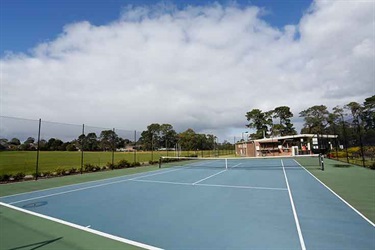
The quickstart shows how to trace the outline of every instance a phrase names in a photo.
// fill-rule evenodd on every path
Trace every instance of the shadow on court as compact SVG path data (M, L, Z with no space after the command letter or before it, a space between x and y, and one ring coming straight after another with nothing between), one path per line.
M32 250L41 248L45 246L47 246L47 248L49 248L48 245L53 243L63 238L64 237L60 237L55 239L44 241L43 241L31 244L26 245L13 248L8 249L10 250L27 249L28 249Z

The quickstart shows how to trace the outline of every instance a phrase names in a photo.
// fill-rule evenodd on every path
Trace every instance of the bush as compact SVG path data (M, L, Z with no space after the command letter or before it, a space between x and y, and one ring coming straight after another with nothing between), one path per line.
M73 167L73 169L72 167L69 171L70 173L74 173L79 172L78 169Z
M375 170L375 162L373 162L370 166L369 168L373 170Z
M139 162L135 162L131 163L129 167L131 168L134 167L141 166L141 163Z
M54 172L57 174L55 175L62 175L65 171L65 169L61 168L57 168L57 170L56 168Z
M84 171L86 172L90 172L98 170L100 170L100 167L93 164L87 163L85 164L84 165Z
M5 182L10 180L8 179L12 176L9 174L4 174L0 175L0 182Z
M109 162L106 164L106 167L110 169L114 169L116 167L115 164L113 164Z
M17 173L13 176L15 181L17 181L22 180L25 176L25 174L21 172L20 172L18 173Z
M131 164L127 161L125 160L121 160L116 164L116 168L126 168L130 167Z
M158 164L160 162L158 161L151 161L150 159L149 164L151 165Z

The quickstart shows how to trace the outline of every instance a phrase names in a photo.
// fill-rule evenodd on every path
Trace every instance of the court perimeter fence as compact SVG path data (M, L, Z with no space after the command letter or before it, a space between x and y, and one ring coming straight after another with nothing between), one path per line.
M127 164L124 160L123 163L133 167L139 160L137 156L137 142L140 137L140 132L136 130L128 130L113 128L98 127L85 125L67 124L47 121L10 117L0 116L0 150L7 153L6 157L3 155L2 159L3 165L1 174L5 174L10 168L14 168L9 172L14 172L15 168L21 173L28 173L33 172L34 179L49 173L51 171L40 167L43 166L55 167L54 172L65 172L59 174L101 170L103 168L115 168L115 162L126 159L120 156L117 152L127 152L126 157Z
M208 157L233 154L235 150L219 150L217 146L208 151L184 151L183 147L166 149L164 145L153 145L150 151L142 151L140 141L142 131L90 126L85 124L80 125L55 122L12 117L0 116L0 182L14 179L35 178L73 174L139 166L143 164L157 164L160 156L180 156L176 154L187 156L198 155L202 157Z

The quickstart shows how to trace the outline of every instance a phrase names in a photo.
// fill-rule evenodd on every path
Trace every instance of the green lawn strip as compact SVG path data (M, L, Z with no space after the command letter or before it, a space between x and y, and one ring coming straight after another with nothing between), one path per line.
M10 195L21 193L28 192L50 188L86 182L105 179L115 177L132 174L139 173L156 170L158 169L158 165L152 165L150 166L146 166L114 170L110 170L92 173L88 173L65 176L46 179L40 179L37 181L26 181L14 183L4 184L0 184L0 197Z
M15 174L21 172L25 174L31 174L35 173L37 156L36 151L0 151L0 174ZM81 165L81 152L57 151L41 151L39 158L39 172L53 171L59 168L68 170L72 168L80 169ZM158 152L150 153L152 152L138 152L135 154L132 152L114 152L114 161L115 163L121 160L126 160L132 163L134 159L138 162L148 162L152 159L157 162L161 154ZM83 157L84 161L82 162L85 164L89 163L100 167L105 166L108 162L112 162L112 152L84 152Z
M60 249L77 249L75 250L84 249L140 249L140 248L100 236L45 219L34 216L18 211L2 206L0 206L0 249L22 249L26 250L31 249Z
M36 167L37 151L0 151L0 174L12 174L23 173L27 175L36 173ZM53 172L58 169L70 170L71 168L80 169L81 167L81 159L82 153L77 151L72 152L70 151L41 151L39 157L39 166L38 171L39 173L48 172ZM122 160L126 160L131 163L135 162L147 163L151 160L154 161L158 161L161 156L176 156L176 152L172 151L156 151L152 152L114 152L114 164ZM112 152L84 152L83 157L83 163L102 167L112 162ZM193 154L208 156L213 156L213 151L207 151L182 151L180 156L185 156ZM226 151L221 151L221 156L228 152Z
M308 170L321 181L370 220L375 223L375 170L345 163L329 159L324 159L325 167L324 171L309 168Z

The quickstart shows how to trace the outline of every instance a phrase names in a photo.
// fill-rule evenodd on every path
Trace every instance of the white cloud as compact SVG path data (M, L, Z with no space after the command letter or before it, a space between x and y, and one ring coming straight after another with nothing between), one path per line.
M354 101L362 102L365 98L375 94L374 1L315 1L297 26L289 25L280 30L267 24L262 18L262 10L253 6L245 8L215 4L210 6L190 7L180 10L168 5L158 5L150 7L128 7L124 9L121 17L108 25L95 26L86 21L66 25L60 35L50 42L37 45L33 50L33 55L9 55L1 60L1 113L5 115L49 120L62 122L142 130L151 123L170 123L179 131L190 127L198 131L212 131L229 140L233 134L233 129L245 130L246 112L254 108L269 110L281 105L291 106L296 118L300 111L313 105L322 104L332 107Z

